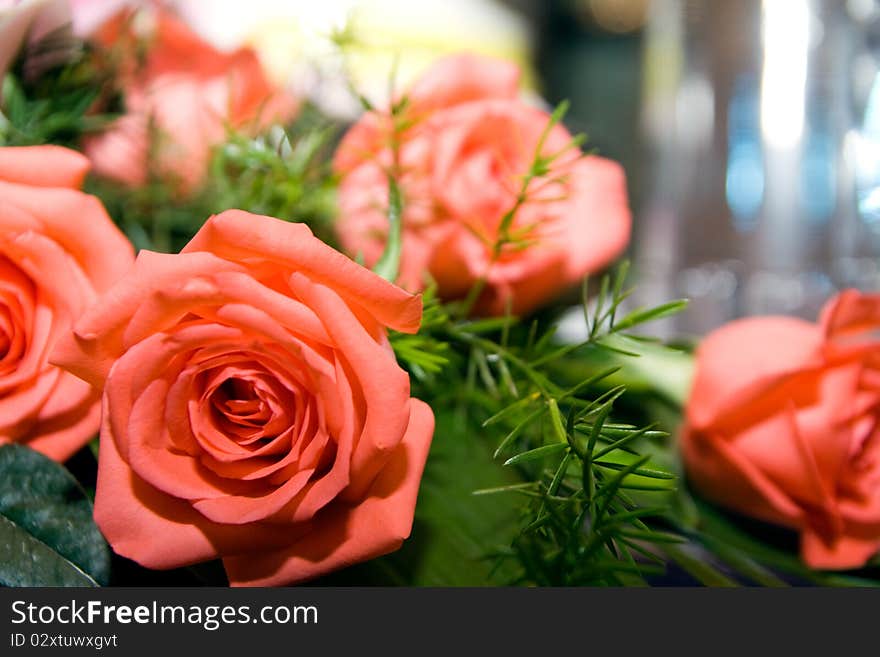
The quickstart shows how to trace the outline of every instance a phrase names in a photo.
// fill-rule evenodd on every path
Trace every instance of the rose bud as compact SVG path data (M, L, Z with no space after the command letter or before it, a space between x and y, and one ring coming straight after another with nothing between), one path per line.
M800 533L802 558L810 567L833 569L860 568L880 547L880 331L880 297L849 290L832 299L825 307L817 324L786 317L756 317L735 321L710 334L698 348L696 370L681 444L688 477L698 491L724 506L749 516L795 529Z

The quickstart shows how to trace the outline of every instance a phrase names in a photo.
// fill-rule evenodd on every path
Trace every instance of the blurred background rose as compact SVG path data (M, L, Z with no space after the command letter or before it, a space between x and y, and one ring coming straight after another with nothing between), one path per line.
M197 188L208 170L213 146L224 142L230 128L247 133L258 133L274 123L287 121L295 115L298 103L292 95L275 88L266 77L256 54L250 48L242 47L228 53L221 52L200 38L179 18L166 10L147 14L121 12L103 23L92 38L94 42L119 53L121 62L119 80L125 94L125 114L105 130L85 141L84 151L92 161L96 174L133 186L143 186L154 175L171 182L184 193ZM149 27L140 31L142 17L149 20ZM129 49L121 44L138 44Z
M872 291L880 281L877 257L880 246L880 88L877 83L880 12L877 0L748 0L720 3L707 0L429 0L413 4L403 0L235 1L168 0L199 35L226 53L244 45L253 47L273 81L337 117L353 120L361 110L348 81L373 102L387 98L390 73L397 61L396 84L401 88L440 56L463 49L509 59L525 68L528 88L550 106L568 97L572 104L566 122L572 132L586 132L598 153L624 164L634 216L634 232L630 252L639 286L633 303L652 304L683 296L693 300L687 312L665 321L664 337L699 336L738 316L784 312L810 319L831 293L849 285ZM75 32L87 35L123 5L145 4L136 0L71 0ZM0 0L0 6L16 11L48 2ZM584 328L574 314L562 334L574 338Z
M661 327L665 337L697 337L740 315L782 313L811 318L835 290L853 285L869 291L878 287L880 144L880 84L876 84L880 9L876 0L749 0L721 3L704 0L464 0L409 3L398 0L330 0L320 3L260 1L206 3L176 0L180 11L204 37L224 48L252 44L273 76L339 117L353 117L360 109L348 89L345 72L372 101L386 97L390 71L398 61L397 84L403 85L438 56L461 49L508 58L524 66L530 88L550 105L571 99L567 123L573 132L585 131L598 153L621 162L626 169L634 215L634 237L630 250L639 287L633 303L654 304L679 296L692 299L690 308ZM575 338L583 327L575 318L562 331Z

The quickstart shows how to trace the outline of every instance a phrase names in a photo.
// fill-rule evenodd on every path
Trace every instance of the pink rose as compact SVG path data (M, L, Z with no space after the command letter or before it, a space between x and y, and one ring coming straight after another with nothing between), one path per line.
M196 36L184 23L163 10L156 12L156 26L143 65L137 65L135 52L130 53L129 70L123 74L127 113L103 133L86 141L85 150L98 174L134 186L144 185L148 179L148 165L153 164L156 174L178 183L185 194L199 186L206 173L213 147L225 140L228 128L256 131L277 120L282 121L292 118L297 107L293 99L270 84L253 50L245 47L228 54L220 52ZM135 39L127 14L122 14L104 26L97 35L98 42L108 47L125 39Z
M397 549L410 532L419 484L435 425L430 407L410 396L409 378L397 363L386 336L386 327L414 333L420 324L422 302L317 240L305 226L231 209L208 220L180 255L141 252L134 267L84 316L53 359L103 390L103 420L95 510L96 521L116 552L151 568L171 568L220 557L233 585L277 585L302 581Z
M723 505L746 515L799 530L803 561L815 568L853 568L862 566L880 547L880 332L880 295L863 295L852 289L829 301L816 324L788 317L755 317L735 321L710 334L698 348L696 375L687 409L687 423L681 445L688 476L698 491Z
M63 462L97 433L100 419L100 396L84 382L48 362L49 352L91 303L127 270L133 261L132 247L108 217L98 198L77 191L88 169L88 160L76 152L55 146L0 147L0 332L0 443L20 442Z
M550 117L547 113L519 101L517 91L519 72L513 65L482 57L463 55L441 60L407 91L407 117L414 124L403 132L399 152L404 209L404 239L399 284L410 290L423 289L428 273L438 284L442 297L462 298L480 277L486 278L486 288L476 310L500 315L509 299L516 314L528 313L588 273L601 268L625 249L631 227L623 172L618 164L570 148L571 136L562 125L554 126L545 139L542 156L565 152L551 164L549 172L534 179L510 229L520 243L507 247L496 259L493 250L504 215L514 207L522 183ZM369 265L375 264L383 250L387 233L387 169L392 163L388 117L369 112L348 132L335 155L334 166L341 174L339 236L349 254L362 254Z

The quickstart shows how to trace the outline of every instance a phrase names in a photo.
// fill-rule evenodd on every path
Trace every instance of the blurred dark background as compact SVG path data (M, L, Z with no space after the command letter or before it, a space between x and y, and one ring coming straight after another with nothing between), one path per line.
M783 313L813 318L833 291L850 286L876 291L879 283L877 256L880 249L880 92L876 83L880 10L875 0L559 0L544 3L513 2L535 28L534 57L541 91L550 103L570 98L569 127L587 133L598 152L621 162L627 170L634 217L634 238L629 251L639 280L639 303L658 303L678 296L691 298L690 309L661 328L667 336L697 336L733 318L746 315Z

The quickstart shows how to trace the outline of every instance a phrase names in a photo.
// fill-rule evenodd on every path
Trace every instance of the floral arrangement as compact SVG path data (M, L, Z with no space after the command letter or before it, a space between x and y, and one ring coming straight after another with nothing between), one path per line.
M622 586L652 584L873 585L880 559L880 439L878 433L880 298L849 289L829 301L817 323L782 317L740 319L694 344L664 344L650 337L650 322L685 309L684 299L649 308L631 308L626 250L632 227L624 171L564 128L565 104L550 112L520 94L520 69L507 61L464 53L441 59L379 105L364 99L361 118L346 125L271 80L253 49L219 50L165 6L118 3L100 20L81 14L87 3L39 0L0 12L0 541L0 583L7 585L194 585L273 586L295 584ZM583 340L557 338L563 315L581 305Z

